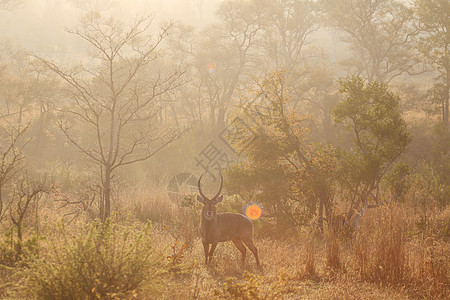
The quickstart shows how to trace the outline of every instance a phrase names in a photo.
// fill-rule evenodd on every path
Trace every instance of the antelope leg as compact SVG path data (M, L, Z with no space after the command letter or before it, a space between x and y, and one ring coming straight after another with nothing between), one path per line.
M242 256L242 266L246 265L245 264L246 253L246 249L242 242L239 238L235 238L237 239L233 239L232 241L234 244L238 249L241 252Z
M209 247L209 243L203 242L204 251L205 255L205 264L208 264L208 257Z
M245 245L248 247L253 254L256 260L257 265L259 268L260 264L258 254L257 248L254 245L252 240L244 240Z
M213 254L216 248L217 245L217 241L216 243L212 243L211 248L209 252L209 263L211 262Z

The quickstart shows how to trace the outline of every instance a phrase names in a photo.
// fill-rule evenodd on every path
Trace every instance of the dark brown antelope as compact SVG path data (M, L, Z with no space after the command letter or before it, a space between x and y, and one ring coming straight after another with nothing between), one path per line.
M211 260L214 252L218 243L231 240L241 253L242 255L242 265L245 265L246 249L244 244L248 247L255 257L258 268L260 265L257 248L254 246L252 237L253 227L251 220L241 214L227 213L216 213L216 209L215 205L223 200L223 195L220 194L222 189L223 181L222 175L220 175L221 181L219 191L214 197L210 199L203 194L200 184L203 174L198 181L199 194L196 199L204 205L202 211L200 229L205 256L205 263L208 264ZM208 248L211 243L211 249Z

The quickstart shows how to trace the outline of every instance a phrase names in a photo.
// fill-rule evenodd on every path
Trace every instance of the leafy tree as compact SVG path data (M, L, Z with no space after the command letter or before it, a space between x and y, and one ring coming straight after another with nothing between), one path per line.
M449 118L450 78L450 51L449 47L450 41L450 17L449 19L450 4L448 0L416 0L414 3L415 12L422 26L422 32L420 36L419 49L440 75L437 81L435 88L437 95L435 95L442 107L442 120L448 129Z
M266 68L282 68L286 69L287 82L296 97L290 97L297 109L305 111L311 115L312 124L311 129L316 131L318 136L327 136L326 140L329 141L334 134L331 124L331 111L336 101L336 97L333 93L334 87L334 75L331 68L325 67L319 67L319 65L330 66L323 52L325 52L312 42L314 34L318 31L323 20L323 14L317 1L301 0L273 0L265 2L267 6L267 21L263 23L264 32L262 48L265 54L264 62L261 68L264 72Z
M389 82L394 78L404 73L415 74L424 72L423 68L417 69L418 61L414 60L414 37L418 32L412 11L403 1L393 0L324 0L324 4L332 25L344 33L343 40L350 44L352 56L343 63L354 69L356 74L365 76L369 81L376 80L383 82Z
M401 116L399 108L399 97L389 91L386 85L377 81L373 81L366 83L362 77L350 77L339 80L339 93L343 96L343 100L334 109L335 122L343 124L353 136L353 146L349 149L340 151L340 163L339 178L343 187L348 191L352 209L366 207L370 200L379 202L379 186L381 179L385 176L399 156L405 151L410 139L407 132L406 123Z
M306 224L317 211L321 222L325 208L329 208L332 202L335 164L334 147L323 145L314 145L307 142L307 133L306 118L298 114L292 107L291 97L292 93L286 83L286 72L282 70L270 73L256 84L255 92L261 97L257 101L240 109L245 114L237 114L231 139L234 145L245 157L241 162L231 167L229 171L230 182L229 187L231 191L242 195L246 198L252 198L264 204L266 215L272 215L281 223L288 221L296 225Z
M253 0L241 1L229 0L221 3L217 11L219 22L208 29L205 33L205 37L201 42L197 58L198 65L202 66L199 70L206 93L210 110L210 116L211 124L217 125L218 128L224 128L226 117L226 113L232 105L232 101L245 73L250 69L255 67L256 49L259 45L260 34L262 31L262 23L264 19L264 15L265 7L258 1Z
M293 69L299 66L299 64L305 60L305 49L310 42L309 38L311 34L318 30L319 26L319 11L317 6L314 1L306 0L272 0L266 2L268 15L267 20L263 25L265 30L264 41L265 39L264 48L267 53L267 57L270 61L265 64L271 67Z
M113 18L105 18L96 13L90 13L83 21L81 27L71 32L89 45L92 50L90 54L93 60L88 64L81 64L71 69L66 69L47 59L40 57L36 57L62 79L67 85L64 91L69 101L58 108L61 118L58 125L67 139L93 163L99 167L103 192L103 197L100 202L102 220L110 216L111 208L111 182L119 168L148 159L179 136L178 130L170 131L163 131L155 125L155 117L163 104L159 101L160 97L181 84L182 71L162 72L157 69L156 63L160 55L159 50L161 43L168 34L170 23L153 41L148 36L152 20L147 17L138 18L128 27Z
M450 132L446 126L442 123L439 123L434 126L432 133L432 138L429 147L430 152L427 161L423 164L421 169L417 174L420 179L419 185L429 201L426 201L427 204L434 203L443 208L447 207L450 203Z

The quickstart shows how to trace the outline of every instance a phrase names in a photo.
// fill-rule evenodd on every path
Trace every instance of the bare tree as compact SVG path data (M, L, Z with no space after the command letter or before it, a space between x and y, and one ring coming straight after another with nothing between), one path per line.
M0 144L1 148L0 153L0 223L5 216L6 211L10 207L11 203L10 201L4 201L3 194L5 188L22 168L22 165L25 158L23 154L23 149L26 145L28 141L22 141L23 136L29 126L28 125L19 130L17 128L13 127L0 126Z
M177 26L177 36L170 41L181 59L182 56L185 63L191 66L192 76L191 89L186 91L192 99L190 115L197 115L199 120L203 119L202 113L209 113L209 124L216 128L222 128L225 124L227 111L232 105L234 96L246 74L257 65L256 58L258 54L257 48L261 43L262 23L265 19L267 6L261 5L260 1L253 0L239 1L228 0L221 3L217 11L218 22L199 32L185 26ZM262 56L260 50L258 55Z
M154 40L149 37L151 17L140 17L128 26L113 18L103 18L97 13L92 13L82 21L81 27L70 32L85 41L92 48L91 55L94 60L89 66L81 64L74 68L67 70L48 59L35 56L67 83L66 94L70 101L66 106L57 108L62 113L58 125L68 140L89 159L100 167L100 173L103 191L100 207L104 206L104 211L100 213L103 220L111 215L111 182L117 170L121 167L148 159L179 136L179 130L163 131L152 122L163 104L157 99L182 84L181 78L184 72L179 70L164 73L155 69L157 61L161 54L159 49L163 40L168 36L171 24L163 28L160 34Z

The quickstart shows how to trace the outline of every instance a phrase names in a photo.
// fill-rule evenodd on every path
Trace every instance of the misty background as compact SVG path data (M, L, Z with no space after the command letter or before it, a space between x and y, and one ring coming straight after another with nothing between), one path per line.
M4 168L4 194L8 191L15 175L44 177L69 193L93 193L92 210L109 211L120 203L121 192L149 183L157 185L179 196L195 193L196 179L201 173L208 173L206 188L213 191L219 171L226 174L225 190L244 204L255 200L266 205L268 215L288 218L298 225L306 223L314 216L339 205L341 211L361 210L370 203L380 204L383 190L392 197L387 178L391 173L405 181L406 173L413 174L429 167L442 176L437 179L445 188L437 192L436 201L446 203L447 145L436 144L448 131L448 16L446 2L368 0L310 1L267 0L263 1L165 1L1 0L0 31L1 94L5 149L4 163L12 168ZM310 196L298 184L319 159L316 155L323 155L337 163L333 168L324 162L323 168L333 173L317 173L315 180L330 190L323 200L314 190ZM290 182L280 194L271 179L263 174L279 174L279 184ZM360 89L359 101L344 109L346 100L352 99L352 84ZM359 121L370 118L371 113L376 114L374 132ZM283 204L300 210L301 218L296 220ZM383 98L371 96L375 89L386 97L384 104L373 103ZM407 164L412 171L394 171L397 163ZM292 131L280 140L279 131L290 127ZM287 122L288 127L273 128L280 121ZM360 104L360 117L350 110ZM283 104L270 102L279 96ZM338 182L347 175L350 182ZM259 143L264 139L276 144Z

